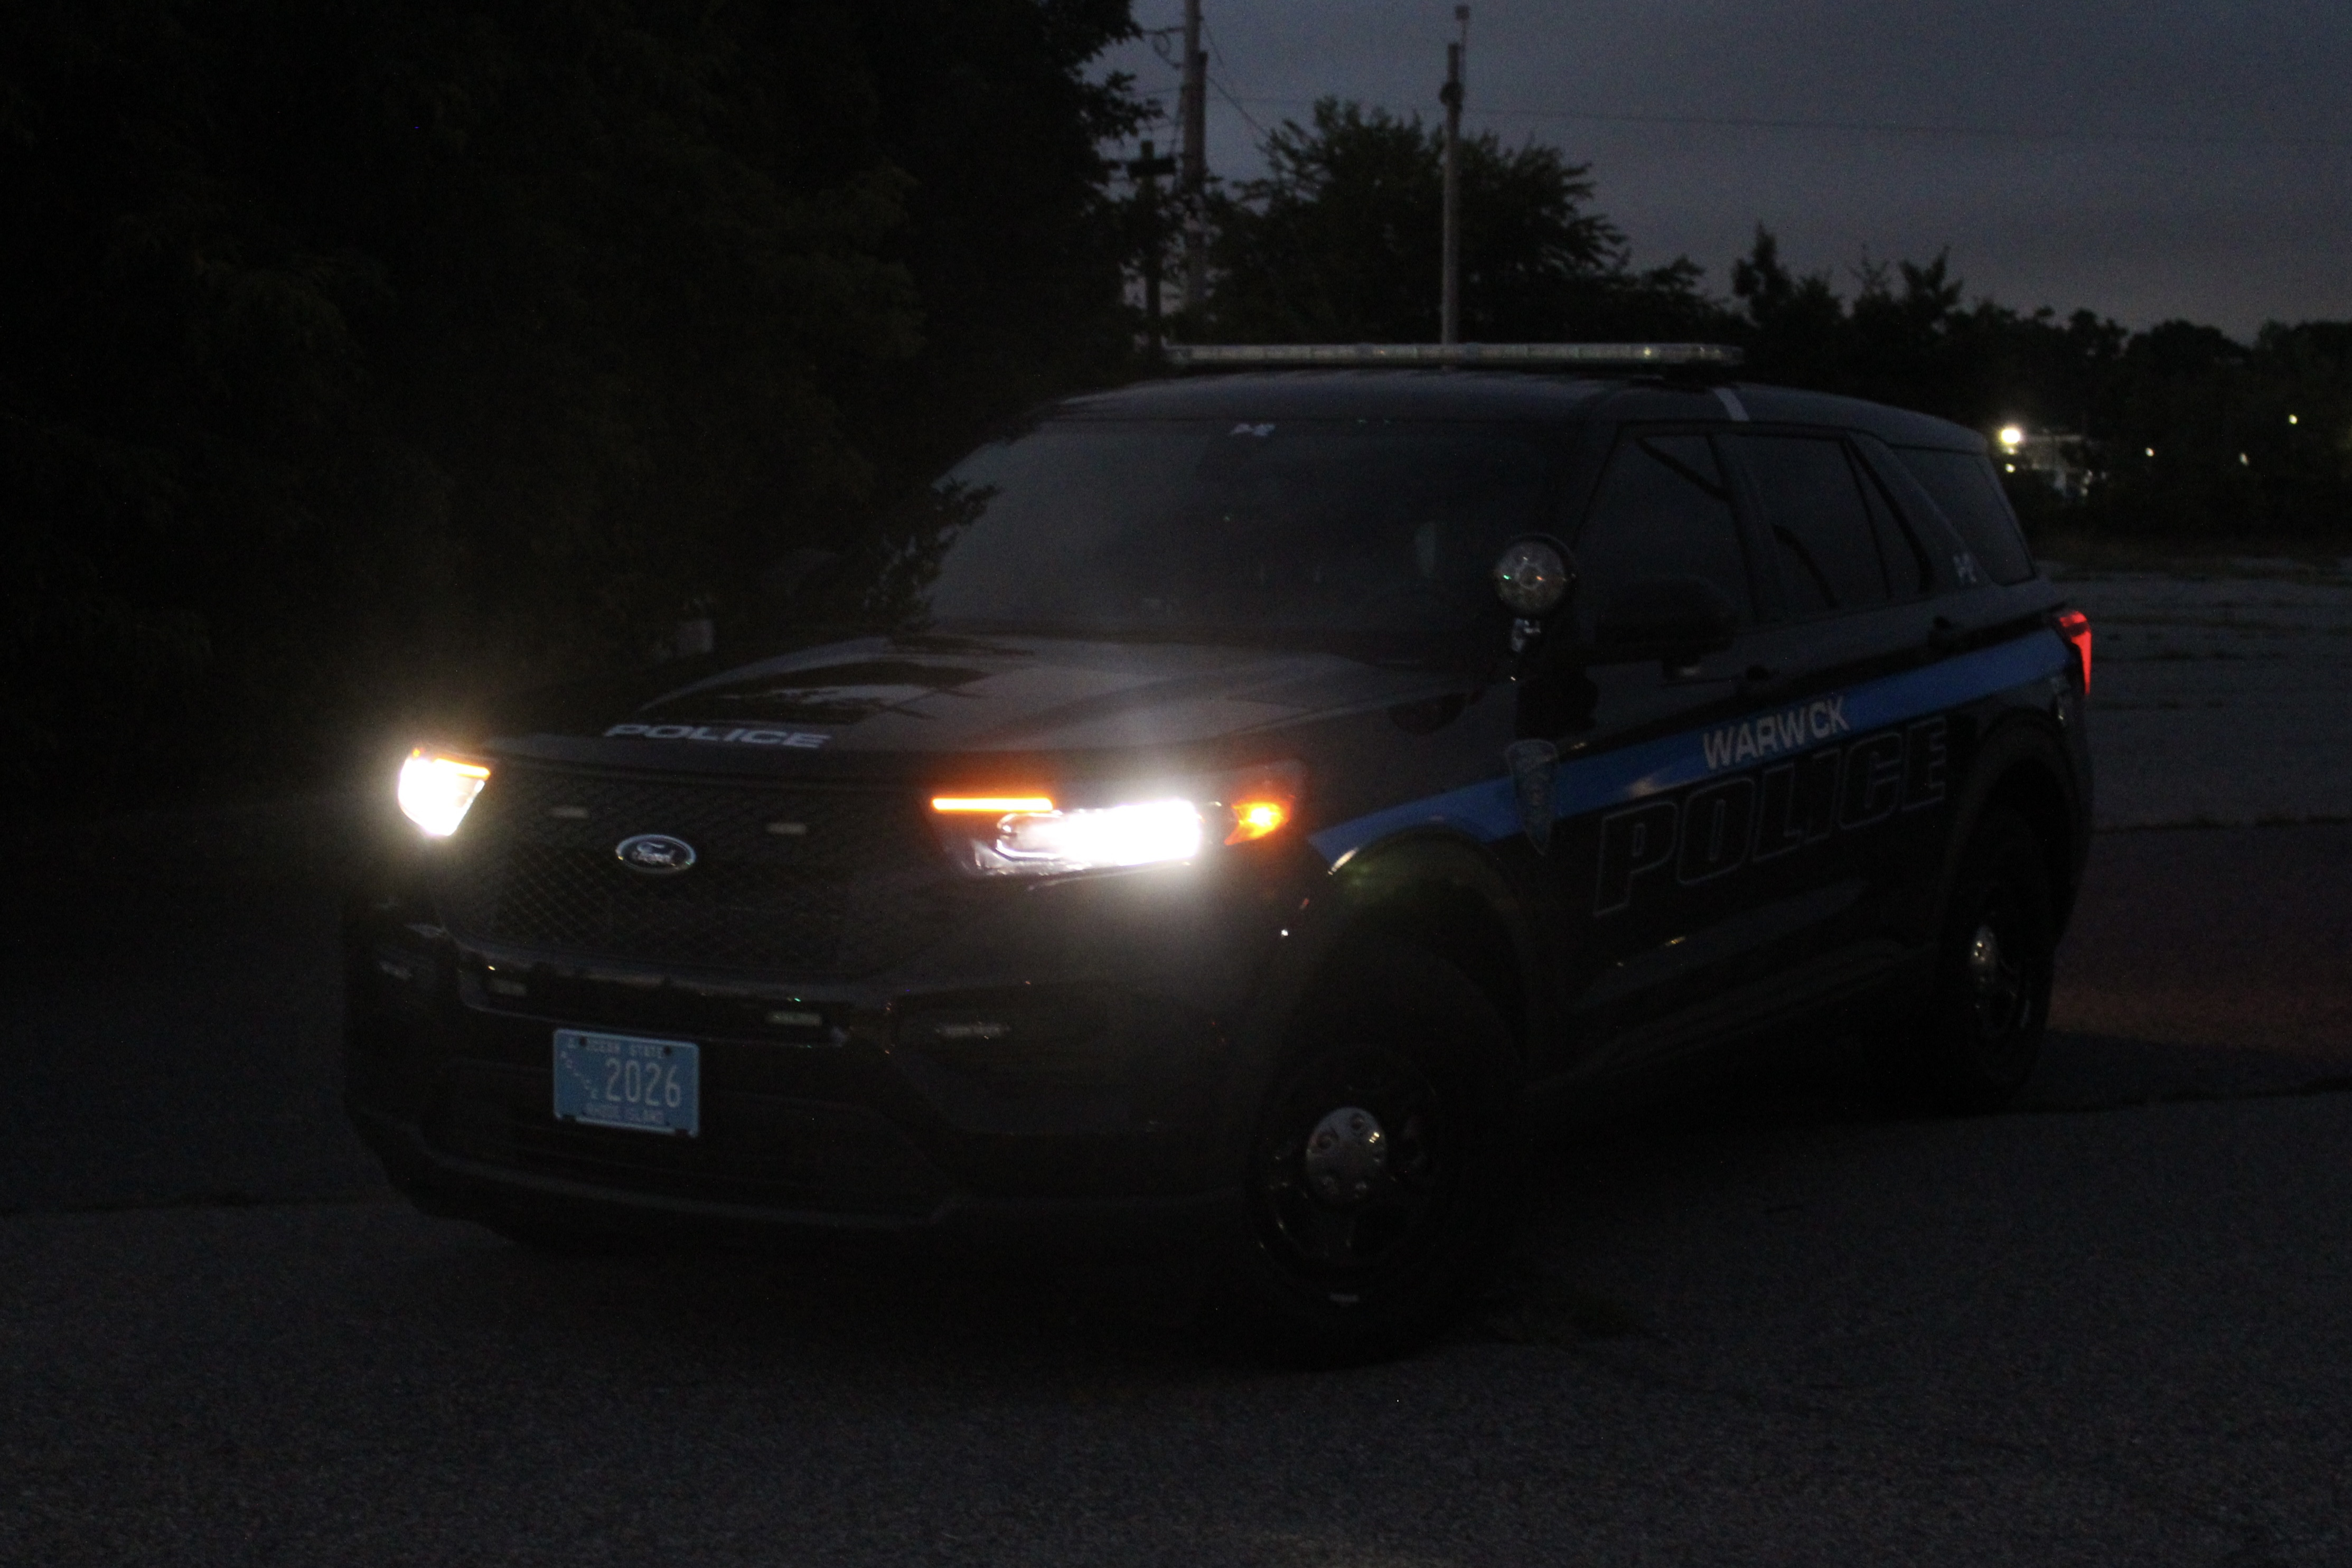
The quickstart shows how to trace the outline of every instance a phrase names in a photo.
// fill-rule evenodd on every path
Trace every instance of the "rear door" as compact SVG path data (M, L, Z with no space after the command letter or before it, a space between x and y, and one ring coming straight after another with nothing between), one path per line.
M1938 580L1937 552L1893 504L1883 482L1851 438L1832 429L1748 429L1723 442L1759 544L1769 553L1774 619L1753 641L1747 685L1754 708L1733 735L1710 747L1710 767L1755 778L1759 806L1750 873L1758 896L1782 910L1783 926L1771 946L1773 982L1791 1006L1866 989L1886 977L1901 952L1890 935L1890 914L1935 871L1948 788L1948 721L1921 668L1939 657L1941 632L1931 598Z

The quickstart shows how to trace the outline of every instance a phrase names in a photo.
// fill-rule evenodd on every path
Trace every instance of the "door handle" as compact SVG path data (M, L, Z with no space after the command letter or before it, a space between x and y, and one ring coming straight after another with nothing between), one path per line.
M1940 654L1954 653L1961 646L1964 630L1956 622L1940 614L1933 619L1927 639L1928 648L1934 653Z
M1758 664L1749 665L1741 678L1740 691L1742 695L1748 696L1766 695L1786 685L1786 673L1781 670Z

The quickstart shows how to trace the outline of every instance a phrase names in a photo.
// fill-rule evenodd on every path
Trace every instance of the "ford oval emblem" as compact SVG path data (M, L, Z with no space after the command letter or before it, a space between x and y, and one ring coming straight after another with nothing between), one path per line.
M667 834L649 833L635 835L624 840L616 846L615 853L621 863L634 871L651 875L667 875L684 872L696 863L697 852L691 845L677 838Z

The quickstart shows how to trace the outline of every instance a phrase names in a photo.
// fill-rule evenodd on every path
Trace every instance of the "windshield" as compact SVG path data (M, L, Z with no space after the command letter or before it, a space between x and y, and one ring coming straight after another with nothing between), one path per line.
M894 517L871 569L856 576L860 612L902 624L1097 635L1297 637L1336 643L1408 643L1471 629L1497 613L1487 571L1504 542L1543 527L1556 434L1533 426L1352 420L1226 421L1055 421L981 448Z

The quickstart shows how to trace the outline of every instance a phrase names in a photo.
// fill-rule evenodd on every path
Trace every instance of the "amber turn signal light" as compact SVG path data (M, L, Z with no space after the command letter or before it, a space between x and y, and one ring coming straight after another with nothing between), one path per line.
M1290 801L1279 799L1257 798L1235 801L1232 807L1234 826L1224 841L1229 844L1236 844L1265 837L1280 830L1290 819Z
M982 813L992 814L1052 812L1055 806L1051 798L1040 795L1023 796L1003 795L999 796L944 796L932 798L931 804L933 811L943 813Z
M1294 819L1305 780L1304 769L1295 763L1283 763L1244 770L1228 777L1231 788L1222 795L1232 825L1223 841L1230 846L1261 840L1281 831Z

